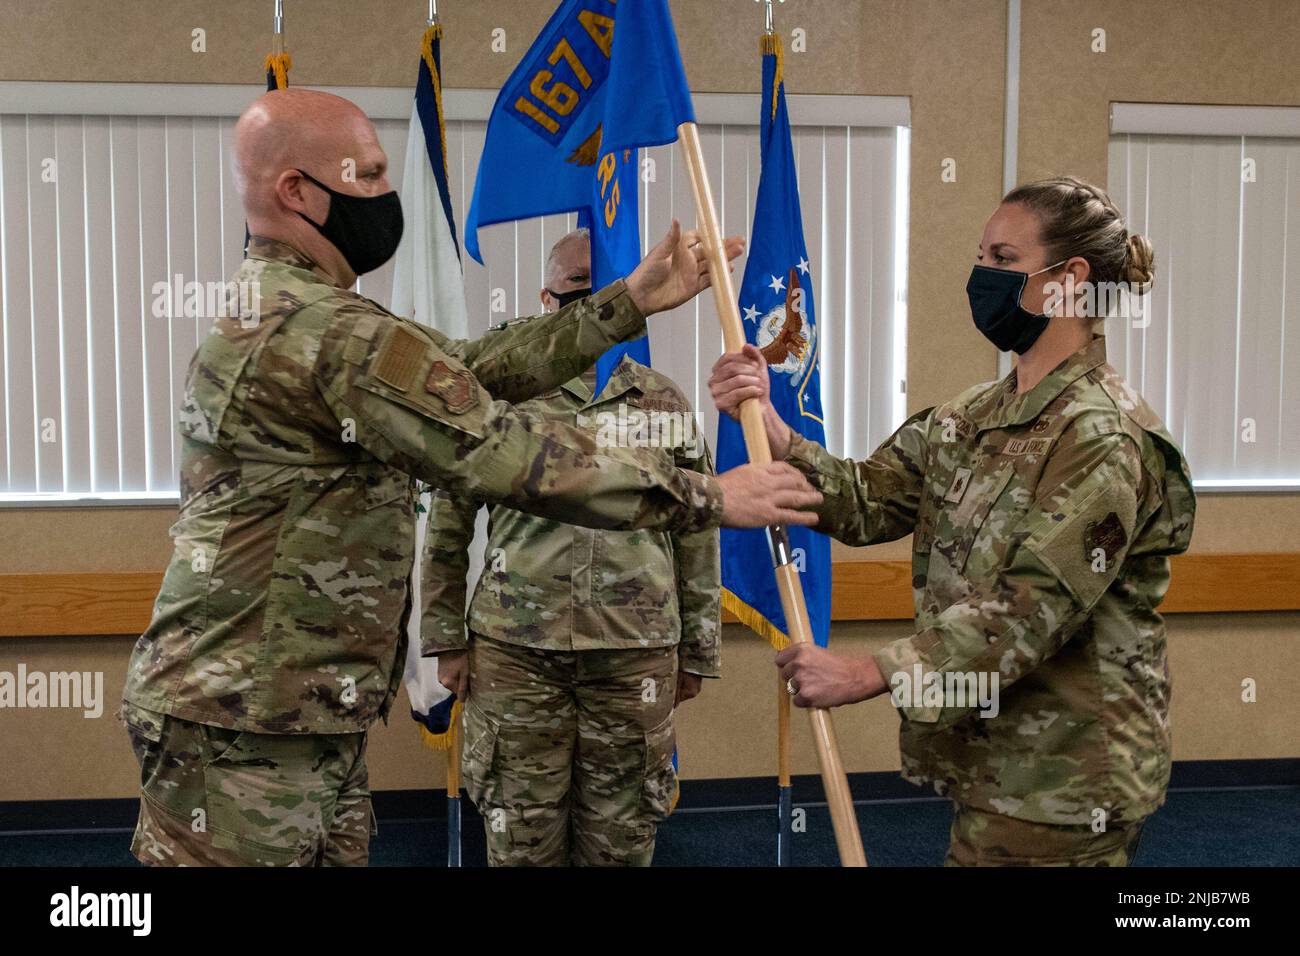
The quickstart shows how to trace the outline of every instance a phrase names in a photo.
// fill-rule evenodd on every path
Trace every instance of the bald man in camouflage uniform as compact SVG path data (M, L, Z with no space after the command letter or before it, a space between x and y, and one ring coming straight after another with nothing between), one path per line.
M142 770L142 800L132 851L146 864L353 864L366 862L372 817L364 753L369 725L389 713L402 672L414 539L414 478L544 515L611 528L699 532L722 521L762 525L784 510L817 501L796 474L749 472L710 478L634 450L598 449L589 433L520 415L512 405L571 378L615 342L644 333L643 316L698 292L699 251L674 231L630 277L553 316L471 342L456 342L390 313L349 290L359 268L327 233L337 203L353 202L351 216L368 216L367 198L391 203L384 152L366 115L346 100L319 92L289 89L265 94L243 115L236 129L237 172L252 238L235 282L253 290L252 307L218 320L190 363L180 416L182 508L172 531L175 546L149 626L132 653L122 709ZM361 227L350 238L365 244L377 231Z
M675 704L698 693L701 677L720 676L720 557L716 530L685 533L596 531L534 517L501 506L493 507L484 569L466 616L468 553L481 500L441 494L432 503L422 568L422 652L448 660L469 655L469 679L456 690L464 696L464 773L467 789L484 820L490 865L650 865L658 823L668 814L677 787L673 765ZM602 443L617 439L617 422L627 422L634 439L638 421L668 423L670 446L659 449L663 462L709 475L712 466L689 403L672 380L624 356L599 395L594 395L595 369L520 407L530 414L591 429ZM552 307L589 281L589 248L583 231L562 238L552 253L544 302ZM666 429L645 429L642 437L661 441Z

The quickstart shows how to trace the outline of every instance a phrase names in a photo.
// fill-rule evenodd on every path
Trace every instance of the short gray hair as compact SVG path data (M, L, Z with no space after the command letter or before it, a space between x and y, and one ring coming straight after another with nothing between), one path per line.
M586 228L578 228L560 238L552 247L548 255L545 266L545 281L548 288L554 285L560 277L555 275L557 262L560 250L569 243L581 240L590 242L590 231Z

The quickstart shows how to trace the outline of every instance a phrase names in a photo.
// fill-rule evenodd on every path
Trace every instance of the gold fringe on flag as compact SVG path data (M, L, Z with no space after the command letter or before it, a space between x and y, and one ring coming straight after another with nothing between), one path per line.
M789 640L786 634L781 631L763 615L729 590L724 588L721 595L722 607L738 618L740 622L770 643L775 650L780 651L789 645Z
M450 749L460 716L462 705L458 699L453 705L448 730L440 734L431 733L422 723L418 725L421 739L424 745L431 749L444 752Z
M266 72L273 72L275 77L276 89L286 89L288 84L287 74L292 65L291 56L286 52L268 54L266 58L264 68Z
M442 156L445 176L449 174L446 139L441 78L433 56L432 45L434 40L441 40L443 36L443 28L439 22L428 27L422 38L422 57L430 72L434 89L441 143Z
M772 95L772 104L771 111L774 120L777 108L777 96L783 82L783 47L780 35L775 33L770 35L764 35L760 37L760 50L763 55L776 55L776 63Z

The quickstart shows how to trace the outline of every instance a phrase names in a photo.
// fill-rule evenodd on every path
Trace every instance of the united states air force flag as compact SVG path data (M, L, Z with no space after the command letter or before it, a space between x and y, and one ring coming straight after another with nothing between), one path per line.
M401 199L408 221L395 258L391 310L397 315L409 316L454 338L468 337L468 327L462 275L449 188L443 111L440 48L443 27L437 23L426 29L421 42L421 55L405 157ZM404 680L414 720L420 725L422 738L436 749L448 746L455 702L452 694L437 680L437 659L420 657L420 559L426 527L429 493L420 495L422 507L416 530L416 563L411 575L412 609L408 630L408 646ZM475 568L471 559L470 574L476 576L481 567Z
M824 444L824 424L819 392L820 337L814 305L811 267L804 242L795 164L782 76L780 36L762 37L761 169L751 238L739 300L747 340L762 351L768 363L772 403L785 421L806 438ZM778 595L765 530L721 529L723 606L779 648L787 642L786 624ZM814 640L824 647L829 634L831 572L829 539L805 527L788 528L792 551L801 574ZM717 466L719 473L748 461L740 424L724 416L719 422Z
M638 227L638 148L673 142L679 124L695 119L666 0L564 0L504 85L491 114L466 225L465 248L480 263L477 229L493 223L577 211L580 225L591 229L593 286L599 288L633 271L641 257ZM649 346L644 338L612 348L597 364L597 393L625 352L648 366Z

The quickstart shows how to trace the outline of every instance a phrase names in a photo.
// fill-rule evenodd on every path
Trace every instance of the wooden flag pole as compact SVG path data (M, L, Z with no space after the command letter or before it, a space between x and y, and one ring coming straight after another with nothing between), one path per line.
M739 353L746 341L699 137L697 124L688 121L677 128L694 194L698 223L708 257L712 287L727 351ZM820 767L842 866L866 866L866 861L843 764L841 760L829 711L818 707L809 711ZM787 532L780 526L768 529L779 593L790 641L811 643L811 629L798 572L791 561ZM759 403L752 399L741 404L740 417L750 462L764 465L772 461Z

